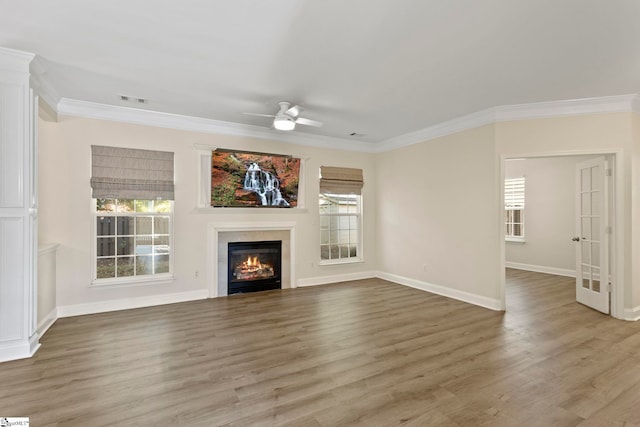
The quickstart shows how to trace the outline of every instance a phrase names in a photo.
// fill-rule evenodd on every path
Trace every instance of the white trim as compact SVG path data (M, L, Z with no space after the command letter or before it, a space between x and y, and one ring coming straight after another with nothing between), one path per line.
M505 262L505 267L515 269L536 272L575 278L576 274L575 270L543 266L512 262Z
M526 243L525 237L523 236L505 236L505 242L508 243L513 243L522 244Z
M637 98L637 94L626 94L628 95L609 96L564 100L501 106L495 109L497 122L520 120L527 120L545 118L571 116L597 113L620 112L629 112L633 111L633 105Z
M632 321L636 321L640 320L640 306L637 306L637 307L629 309L625 309L624 312L624 320Z
M483 110L442 122L423 129L394 137L381 142L374 147L374 152L384 152L434 139L466 130L472 129L494 123L496 121L494 108Z
M0 69L20 72L29 73L30 71L30 64L35 57L35 54L29 52L12 49L0 46Z
M369 152L374 144L361 141L307 134L293 131L279 131L261 127L197 117L147 110L63 98L58 102L57 109L59 114L81 117L129 123L190 131L263 139L309 146L329 148L353 151Z
M347 264L354 264L366 262L363 257L350 257L348 258L340 258L334 259L320 260L318 263L319 266L327 266ZM357 249L360 250L360 247Z
M58 318L124 310L178 303L206 299L209 293L204 289L197 290L168 294L154 295L131 298L101 301L63 306L59 306L57 309Z
M14 345L7 343L0 344L0 362L10 361L32 357L40 347L39 338L39 334L34 333L26 343L23 341L15 341L19 343Z
M599 113L622 112L640 112L640 100L637 94L627 94L629 95L610 96L576 99L499 106L483 110L459 117L416 131L385 140L375 146L375 152L383 152L418 143L494 123L508 121L561 117Z
M60 99L59 94L46 77L47 70L45 62L43 61L41 57L36 55L30 65L31 76L30 77L30 83L35 92L40 98L50 109L54 110Z
M288 231L290 242L290 288L297 288L297 283L295 271L296 257L296 249L295 222L237 222L221 223L207 223L207 270L206 274L209 292L208 297L213 298L218 297L218 241L220 232L249 231Z
M272 213L283 214L301 214L310 212L307 208L293 207L267 207L263 206L243 207L226 207L220 206L218 207L209 206L205 207L197 207L192 210L193 213L212 215L237 214L251 214L258 213L259 215L263 215Z
M302 145L360 152L376 153L388 151L486 125L507 121L571 116L589 114L615 112L633 112L640 113L640 99L637 94L621 95L497 106L454 118L419 130L394 137L378 142L355 141L350 139L307 134L293 131L284 132L255 126L176 114L62 98L57 103L56 109L59 114L81 117L115 121L182 130L265 139ZM52 103L56 96L51 89L42 93L48 103ZM47 86L42 82L42 89Z
M379 277L378 276L377 272L371 271L364 271L366 272L350 273L336 275L316 277L300 279L296 282L298 287L305 287L329 284L348 281L367 279Z
M429 283L389 273L379 272L376 277L396 283L425 291L471 304L496 311L503 310L501 301L497 299L482 296L444 286Z
M39 323L37 327L37 332L40 337L42 337L55 322L58 318L58 314L56 306L54 307Z

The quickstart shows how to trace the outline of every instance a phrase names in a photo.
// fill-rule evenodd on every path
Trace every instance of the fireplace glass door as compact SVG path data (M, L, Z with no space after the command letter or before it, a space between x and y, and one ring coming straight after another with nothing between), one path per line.
M281 288L281 241L261 241L259 242L229 242L228 247L228 294L262 291Z

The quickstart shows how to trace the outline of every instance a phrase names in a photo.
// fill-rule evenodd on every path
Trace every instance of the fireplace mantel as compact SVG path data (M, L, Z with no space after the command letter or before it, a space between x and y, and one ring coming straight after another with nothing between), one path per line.
M296 241L295 236L295 222L222 222L208 223L207 228L207 280L210 298L219 297L218 287L219 267L219 247L220 233L227 233L236 232L240 233L253 232L284 231L288 233L290 246L288 264L289 288L296 288L295 263L295 245ZM283 258L283 270L285 261Z

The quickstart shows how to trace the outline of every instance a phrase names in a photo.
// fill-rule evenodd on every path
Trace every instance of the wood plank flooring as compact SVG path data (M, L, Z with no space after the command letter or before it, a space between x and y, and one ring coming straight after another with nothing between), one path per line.
M640 324L616 320L577 304L572 279L508 269L507 313L495 312L377 279L291 290L284 290L80 317L59 319L41 341L43 346L32 359L0 363L0 416L29 416L32 426L149 426L172 425L227 426L640 426Z

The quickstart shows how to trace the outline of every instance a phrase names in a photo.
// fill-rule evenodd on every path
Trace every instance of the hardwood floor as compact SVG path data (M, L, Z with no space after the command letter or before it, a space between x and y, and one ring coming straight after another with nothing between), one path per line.
M377 279L300 289L276 291L103 314L59 319L42 339L42 347L34 358L0 364L0 416L29 416L32 426L157 426L161 425L236 426L398 426L640 426L640 323L619 321L575 303L573 279L508 269L507 313L495 312Z

